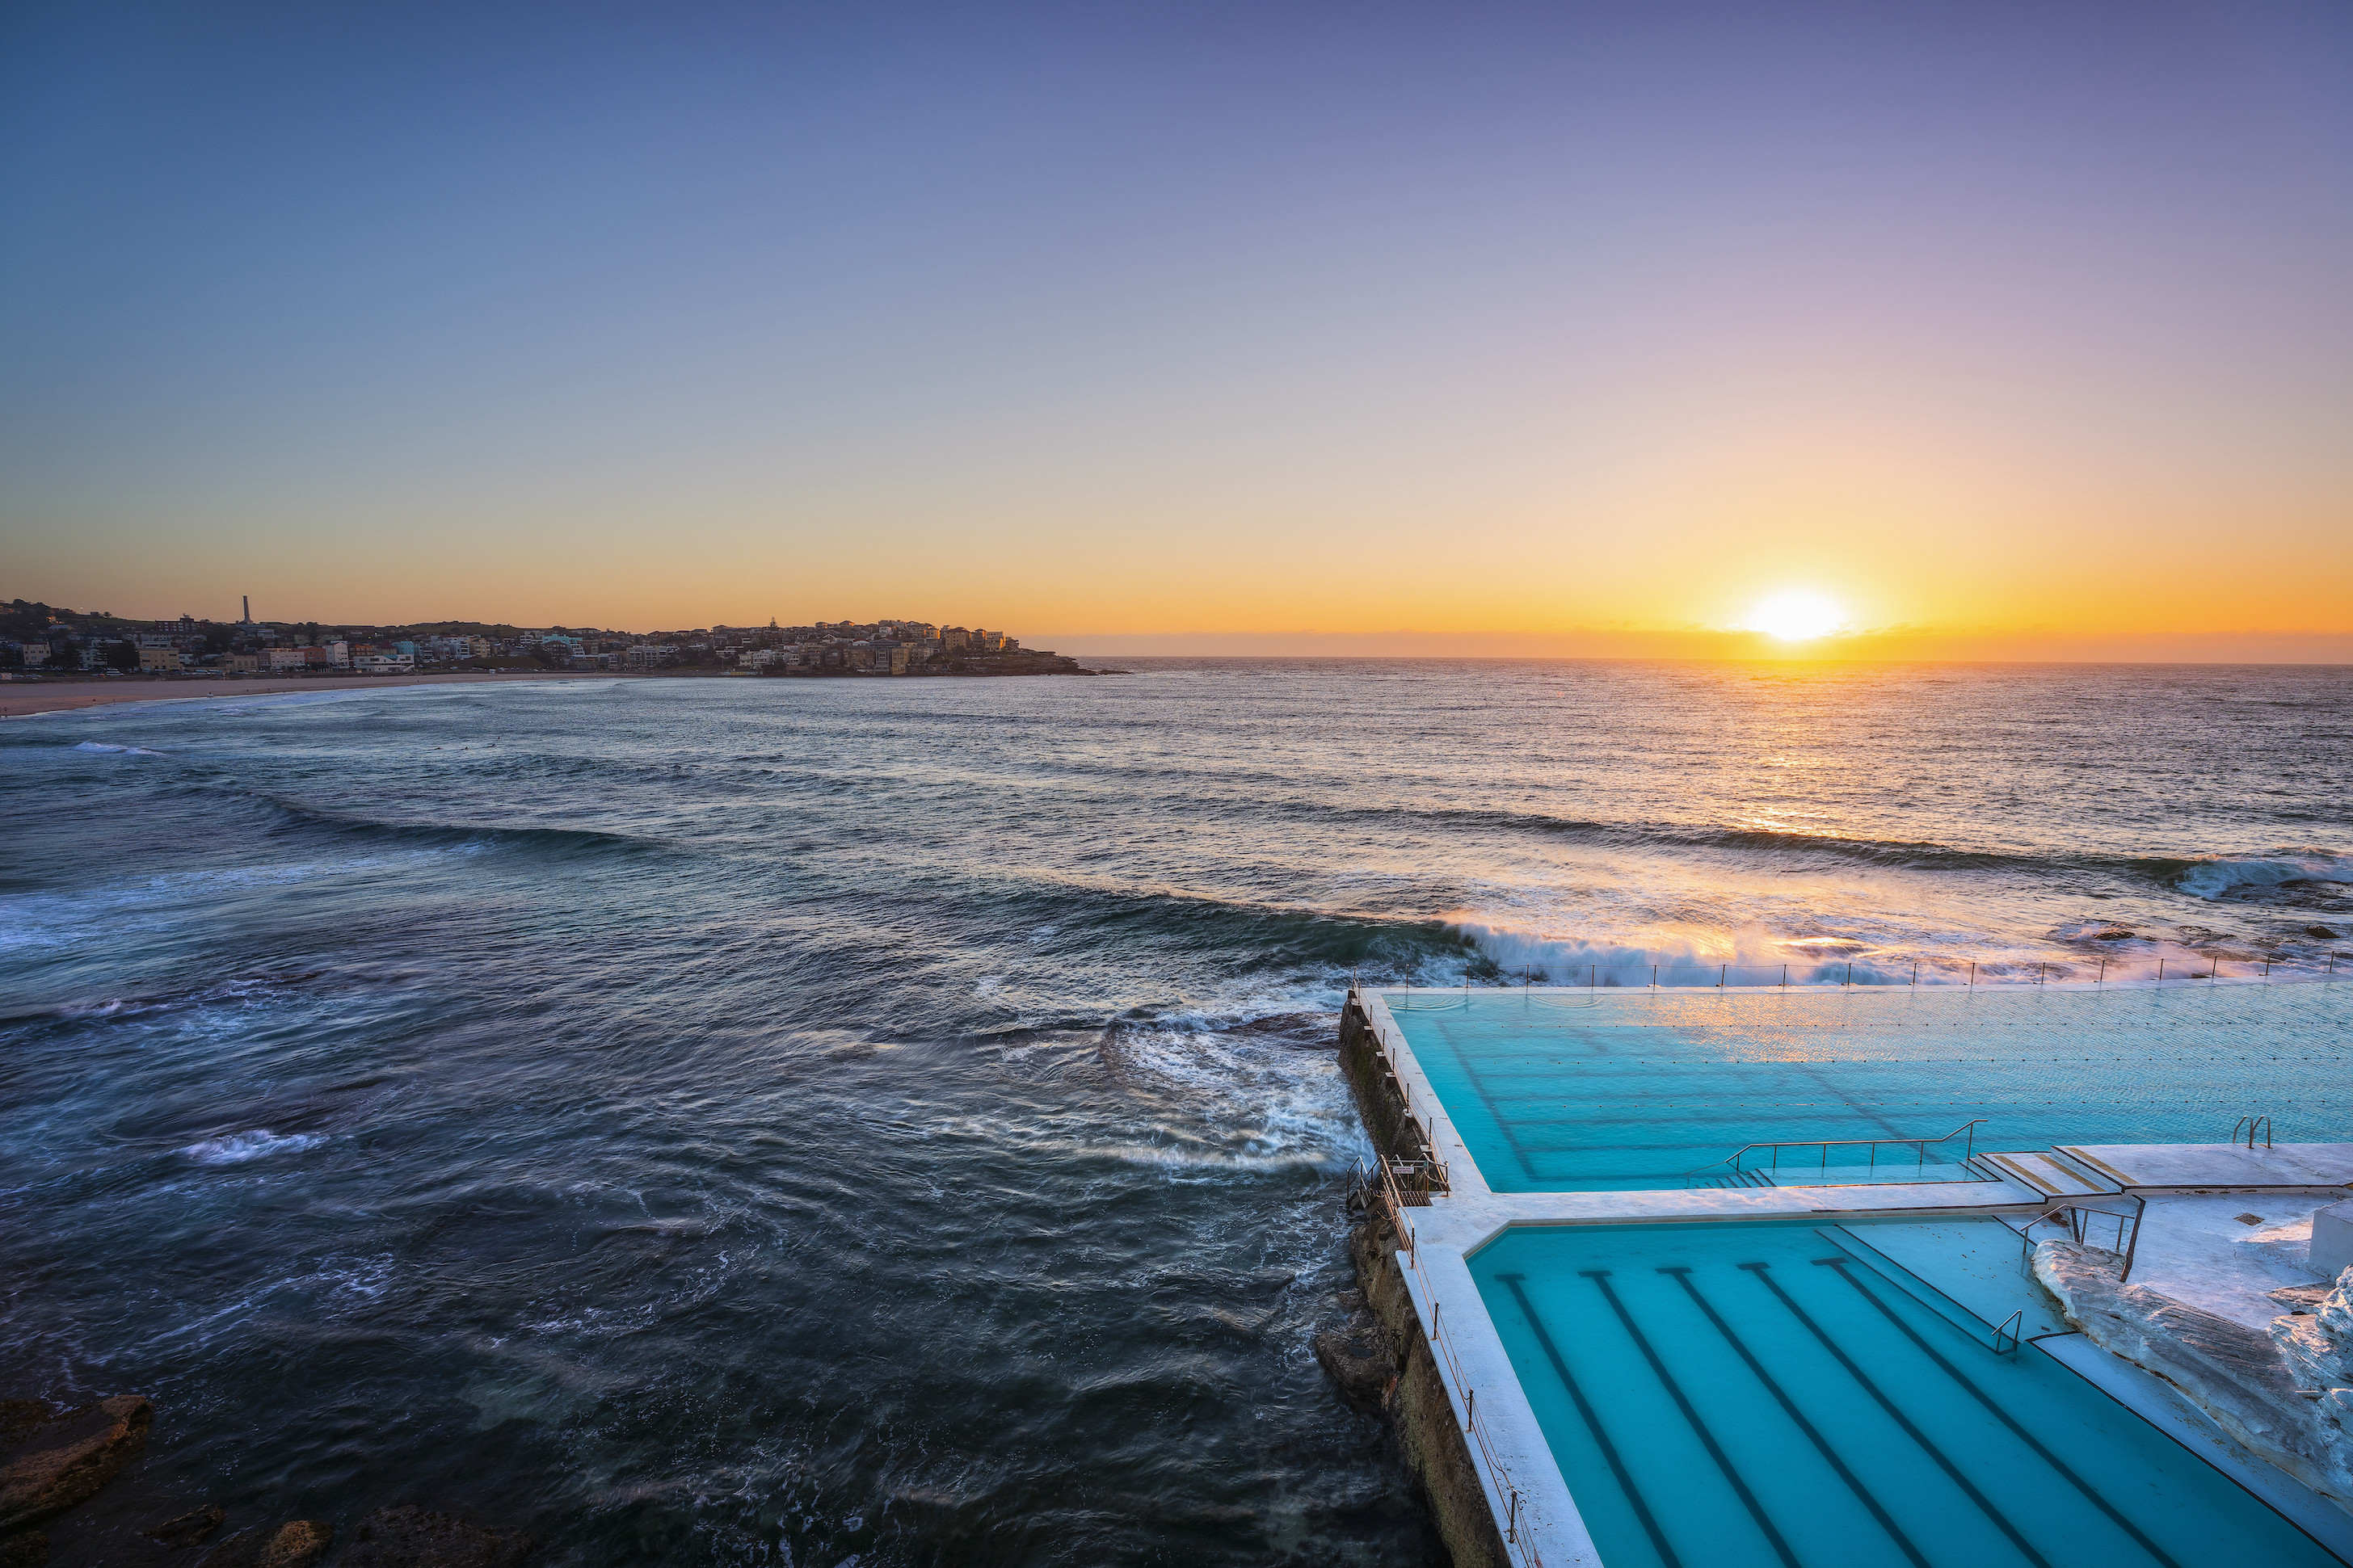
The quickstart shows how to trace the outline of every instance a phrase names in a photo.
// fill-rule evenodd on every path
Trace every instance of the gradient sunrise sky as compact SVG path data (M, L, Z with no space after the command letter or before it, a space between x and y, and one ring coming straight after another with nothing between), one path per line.
M60 5L0 9L0 593L128 614L235 614L374 622L459 617L647 627L910 614L1015 629L1071 650L1677 652L1751 620L1767 595L1806 589L1911 649L2353 648L2353 9L2339 4L799 5Z

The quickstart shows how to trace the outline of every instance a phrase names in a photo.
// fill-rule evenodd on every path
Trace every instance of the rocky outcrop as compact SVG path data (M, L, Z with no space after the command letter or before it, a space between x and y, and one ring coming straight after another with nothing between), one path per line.
M2270 1334L2299 1387L2316 1395L2312 1410L2339 1452L2353 1454L2353 1268L2348 1268L2309 1310L2273 1320Z
M319 1521L295 1521L273 1528L248 1529L219 1541L199 1562L196 1568L311 1568L323 1559L333 1541L333 1528Z
M47 1561L48 1553L47 1537L40 1531L26 1531L0 1538L0 1568L40 1568Z
M363 1519L353 1531L353 1542L339 1560L338 1568L508 1568L522 1562L534 1544L531 1537L519 1531L482 1527L418 1507L407 1506L377 1510Z
M1392 1336L1359 1291L1348 1291L1343 1303L1351 1310L1348 1321L1341 1327L1317 1334L1313 1341L1314 1352L1350 1405L1367 1411L1378 1410L1396 1379L1399 1364Z
M59 1411L43 1401L0 1400L0 1536L71 1507L94 1494L145 1447L153 1416L152 1404L141 1396L117 1396Z
M2316 1315L2292 1314L2274 1321L2269 1334L2147 1288L2122 1282L2118 1254L2072 1241L2051 1241L2035 1247L2033 1274L2061 1301L2069 1321L2092 1342L2164 1379L2186 1394L2238 1443L2353 1512L2353 1438L2339 1416L2353 1426L2353 1389L2309 1381L2317 1366L2343 1368L2353 1347L2353 1308L2347 1308L2341 1289L2329 1299L2338 1303L2333 1327L2316 1331ZM2348 1336L2342 1351L2334 1337L2340 1326Z
M143 1529L141 1533L163 1545L178 1548L184 1548L200 1543L225 1521L225 1511L217 1506L208 1504Z

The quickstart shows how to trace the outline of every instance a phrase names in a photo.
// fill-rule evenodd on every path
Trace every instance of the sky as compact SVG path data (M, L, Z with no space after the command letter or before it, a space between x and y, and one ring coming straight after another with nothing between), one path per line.
M26 0L0 12L0 596L142 614L388 622L451 618L646 628L899 616L997 627L1067 651L1630 653L1851 650L1915 657L2353 658L2353 12L2340 4L1315 5L55 5ZM1833 637L1783 640L1756 630L1762 603L1790 593L1827 601Z

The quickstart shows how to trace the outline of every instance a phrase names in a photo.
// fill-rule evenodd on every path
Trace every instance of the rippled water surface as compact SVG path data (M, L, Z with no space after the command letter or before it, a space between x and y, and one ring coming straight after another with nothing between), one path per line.
M1745 962L1860 980L2009 979L2176 963L2324 968L2353 923L2353 683L2341 669L1788 669L1707 666L1148 663L1124 678L983 680L594 680L170 703L9 722L0 732L7 843L0 913L0 1352L13 1386L56 1396L132 1389L158 1402L153 1485L242 1507L347 1520L383 1500L439 1500L530 1526L555 1563L1427 1563L1437 1549L1377 1426L1336 1404L1308 1349L1345 1281L1339 1174L1364 1149L1327 1047L1347 974L1440 984L1660 965L1669 982Z

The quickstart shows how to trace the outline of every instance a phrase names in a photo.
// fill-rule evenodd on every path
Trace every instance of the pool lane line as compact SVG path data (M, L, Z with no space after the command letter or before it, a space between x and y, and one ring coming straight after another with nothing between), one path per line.
M2052 1568L2052 1564L2028 1542L2022 1534L1821 1328L1769 1274L1770 1264L1759 1262L1736 1265L1762 1282L1891 1417L1997 1527L2035 1568Z
M1610 1269L1578 1270L1580 1277L1593 1280L1653 1372L1775 1552L1788 1568L1801 1568L1799 1560L1668 1370L1609 1281Z
M1928 1560L1905 1535L1873 1493L1869 1491L1773 1377L1688 1278L1690 1267L1661 1267L1657 1272L1673 1276L1700 1310L1885 1531L1915 1568L1931 1568Z
M1523 1288L1524 1273L1507 1273L1495 1276L1511 1292L1555 1373L1567 1392L1665 1568L1683 1567L1635 1484L1615 1446L1541 1321Z
M1936 1350L1911 1326L1849 1271L1851 1259L1815 1259L1816 1265L1830 1268L1854 1288L1938 1366L2156 1560L2166 1568L2181 1567L2101 1494L2063 1461L1958 1368Z

